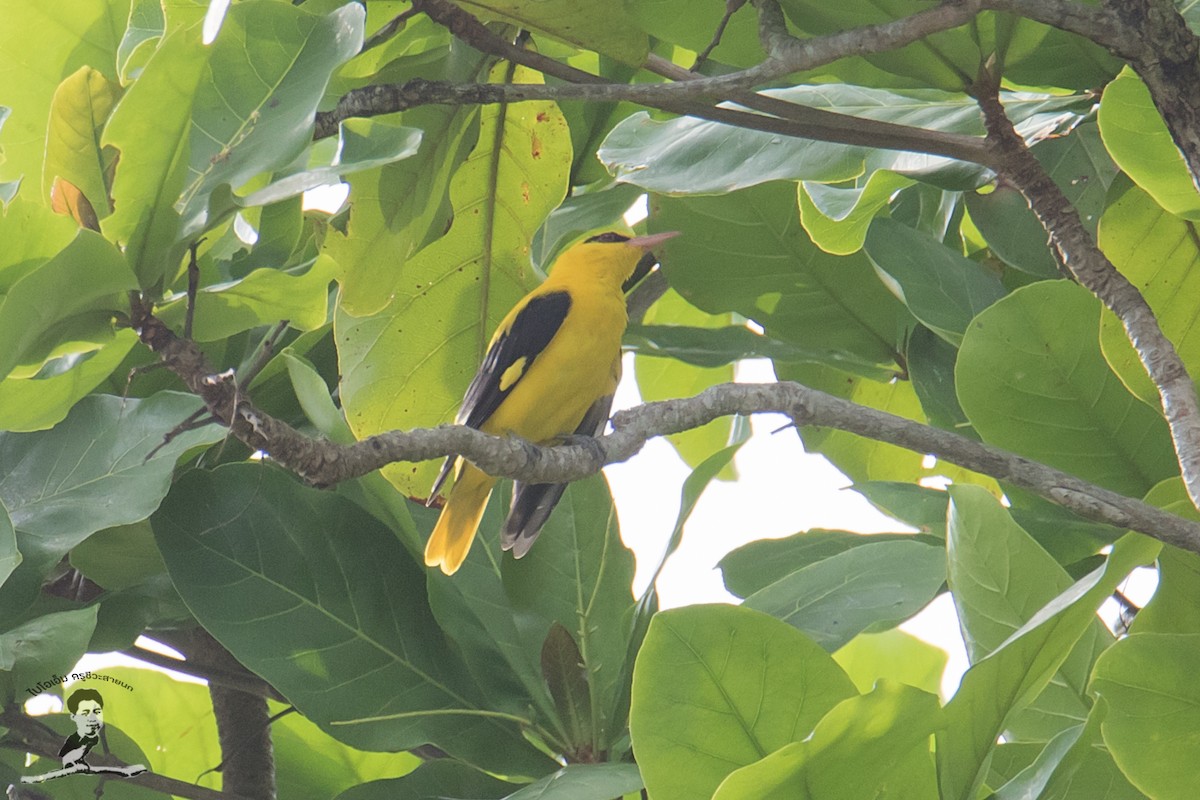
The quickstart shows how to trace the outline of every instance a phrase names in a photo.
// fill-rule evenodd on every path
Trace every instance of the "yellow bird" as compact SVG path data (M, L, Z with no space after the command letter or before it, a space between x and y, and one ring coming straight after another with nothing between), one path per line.
M493 435L516 435L536 444L549 444L571 435L599 436L608 420L612 399L621 371L621 342L627 322L624 285L640 266L647 268L655 262L650 250L678 233L671 232L633 238L611 232L594 236L568 249L557 259L547 279L517 303L500 324L492 338L482 365L471 382L455 421ZM496 479L458 457L447 458L427 500L431 505L452 469L456 479L425 550L425 563L453 575L465 560ZM565 484L531 484L515 482L512 502L502 535L502 547L520 558L528 551L565 489Z

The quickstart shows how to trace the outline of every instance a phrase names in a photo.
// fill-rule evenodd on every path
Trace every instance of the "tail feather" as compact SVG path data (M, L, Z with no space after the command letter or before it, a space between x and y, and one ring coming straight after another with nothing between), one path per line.
M566 489L566 484L532 484L516 482L513 489L513 497L509 513L502 532L502 550L512 550L514 557L521 558L528 552Z
M445 574L452 575L459 569L467 555L478 528L495 480L470 464L465 463L450 493L449 498L441 513L425 550L425 562L427 566L439 566Z

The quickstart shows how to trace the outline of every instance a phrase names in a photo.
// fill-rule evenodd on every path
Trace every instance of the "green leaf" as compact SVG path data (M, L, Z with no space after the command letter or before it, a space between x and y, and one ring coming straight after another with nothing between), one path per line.
M541 657L541 670L560 720L564 723L571 742L585 742L589 740L592 730L592 714L589 682L584 659L570 633L561 623L555 622L551 626L542 646Z
M206 48L200 42L200 25L185 27L165 39L114 113L103 139L122 151L113 189L116 211L104 231L109 237L126 242L142 286L152 286L173 277L181 251L179 243L192 238L233 209L230 192L260 173L278 170L292 162L311 140L312 119L332 71L359 50L364 14L360 5L350 4L321 17L287 4L259 0L231 6L216 42ZM154 139L154 147L144 147L145 139Z
M940 691L942 676L948 662L948 654L943 649L896 628L878 633L864 633L855 637L833 654L834 659L851 678L860 692L868 693L881 678L915 687L936 695Z
M728 365L700 368L674 359L638 357L634 359L634 371L640 396L643 403L695 395L711 386L734 381L734 366ZM730 443L736 432L737 420L734 416L714 420L701 427L668 436L668 441L687 465L694 468ZM648 311L645 318L650 324L661 319L684 324L694 324L702 328L716 329L732 321L730 315L712 316L698 310L672 290L668 290ZM731 455L720 470L720 480L732 480L737 478Z
M51 5L14 0L3 0L0 4L0 17L5 23L0 30L0 84L5 87L3 102L14 112L5 127L3 164L0 168L0 180L24 177L34 185L40 178L47 145L47 125L56 89L63 79L86 65L97 70L110 80L117 80L115 61L120 32L124 29L129 7L129 1L64 0Z
M913 331L909 339L906 351L906 361L911 382L925 415L931 424L971 438L978 438L959 403L954 382L954 369L957 359L958 351L955 346L926 327L920 326Z
M866 253L890 289L924 325L955 346L961 344L963 332L974 317L1007 293L997 276L987 272L980 264L964 257L930 237L891 219L880 218L872 222L864 243Z
M939 725L941 709L936 695L884 680L869 694L844 700L824 717L807 740L787 745L755 763L737 770L724 779L712 800L846 800L868 797L928 798L936 785L934 766L929 751L929 738ZM914 781L912 761L920 763L915 772L921 777Z
M949 582L970 659L975 664L1004 644L1043 608L1074 583L1063 568L1013 521L1007 510L992 496L978 487L956 486L949 489L951 499L947 543ZM1047 740L1073 724L1083 724L1091 705L1085 686L1095 658L1114 641L1112 635L1099 619L1094 619L1045 691L1025 710L1009 720L1007 739Z
M713 197L657 198L653 203L652 230L682 230L664 257L664 269L673 288L692 304L713 315L735 311L761 325L768 336L812 350L847 355L847 368L861 361L883 366L893 362L904 327L913 324L906 309L881 285L864 255L838 257L828 254L813 245L798 223L794 187L776 182L733 194Z
M510 720L493 717L428 611L421 574L390 531L344 498L302 487L274 468L249 463L225 466L211 473L195 470L183 475L152 520L157 543L179 592L199 621L243 663L277 687L299 710L335 737L358 748L394 751L431 743L462 759L509 774L540 776L551 763L528 745Z
M122 82L127 84L139 75L153 48L166 31L166 20L160 0L133 0L129 12L128 24L118 46L116 54L116 66Z
M76 403L99 385L117 369L138 342L137 335L130 329L115 331L111 340L101 345L98 349L80 353L69 353L49 362L33 376L26 378L12 376L0 382L0 428L14 432L26 432L47 429L59 423Z
M0 632L0 697L7 706L18 697L27 699L26 689L35 687L40 682L54 681L73 666L84 653L96 624L97 606L43 615Z
M674 359L700 367L715 367L750 358L768 358L790 362L823 363L860 374L874 375L884 380L895 373L880 368L872 362L843 353L818 350L779 340L756 332L745 326L731 326L706 328L683 325L664 324L660 325L629 325L623 341L625 349L639 355Z
M964 193L971 220L983 235L991 252L1008 266L1040 279L1053 279L1061 277L1055 256L1048 246L1048 235L1019 190L1002 184L986 194L971 192Z
M535 284L527 255L534 232L565 194L570 156L566 125L553 103L543 102L485 107L478 145L455 175L451 190L456 219L450 233L404 264L403 281L389 307L370 317L357 317L342 303L334 320L341 372L340 395L351 427L358 438L397 428L438 424L451 418L485 352L492 332L511 307ZM406 496L425 496L439 466L429 460L414 469L406 464L384 467L383 474ZM507 74L503 64L493 76L529 80L523 68Z
M486 19L499 19L532 30L542 32L580 48L595 51L632 65L641 65L648 50L648 39L626 14L623 3L612 0L581 5L571 0L544 0L535 4L523 3L518 0L464 0L462 5L473 13L480 14Z
M192 102L187 174L177 206L182 216L182 236L191 237L209 225L209 201L215 191L224 184L235 190L259 173L273 171L290 163L312 138L312 120L332 71L355 54L361 46L365 12L358 4L349 4L323 17L286 4L261 0L232 5L208 56L208 69L196 88ZM271 37L262 37L261 30L272 30Z
M199 22L168 34L158 46L143 71L115 108L101 138L102 145L115 147L120 153L119 165L110 188L115 212L103 221L102 230L108 239L123 243L128 260L142 287L151 287L173 277L184 248L179 247L180 217L175 205L184 186L189 153L193 98L208 63L208 49L201 43Z
M685 526L694 511L698 500L714 479L718 479L733 463L734 457L744 443L744 440L714 453L695 467L684 480L681 490L678 514L666 547L654 566L649 583L649 587L654 587L667 561L682 543Z
M299 195L312 188L339 183L345 175L386 165L415 155L419 149L422 133L419 129L393 124L380 120L354 118L341 121L336 146L322 147L320 142L311 147L303 169L280 178L240 199L239 204L246 206L268 205Z
M623 216L634 204L643 193L637 186L612 182L602 188L582 191L578 189L550 214L535 235L532 246L534 265L543 272L547 272L554 259L565 247L584 234L604 228L624 228Z
M0 509L0 587L20 564L23 558L19 550L15 531L6 509Z
M1041 610L1002 645L967 671L956 694L944 708L946 725L937 735L937 755L941 796L946 800L972 800L987 774L988 761L1009 716L1033 700L1063 664L1077 640L1090 628L1097 609L1134 568L1152 560L1161 546L1153 540L1131 532L1115 544L1104 566L1083 578Z
M630 729L634 752L650 795L657 800L690 800L711 795L728 775L736 769L756 762L787 744L805 739L825 714L842 700L855 695L852 683L823 650L789 626L751 609L719 605L698 605L655 614L635 665Z
M800 182L799 201L801 223L816 245L827 252L845 256L861 249L869 227L878 212L886 206L896 192L912 184L913 180L888 170L876 170L868 175L864 184L851 188L834 187L811 181Z
M496 491L463 567L451 578L431 571L429 578L430 601L439 623L453 636L475 680L495 706L528 709L531 705L558 736L570 736L546 685L542 659L544 642L555 623L564 627L580 650L587 680L590 727L582 731L584 738L563 743L582 754L608 752L625 729L625 663L630 644L634 599L630 591L634 570L633 555L622 544L612 499L602 477L571 483L530 553L516 561L499 550L500 517L508 504Z
M1098 121L1104 145L1118 166L1167 211L1187 219L1200 219L1200 198L1184 161L1142 80L1127 66L1117 78L1106 86L1099 108Z
M106 174L109 160L101 150L100 133L120 94L119 86L91 67L82 67L59 84L52 100L46 146L46 156L42 172L42 193L48 197L56 177L67 180L81 191L102 219L110 212Z
M871 626L890 627L910 617L932 600L946 580L946 559L942 548L914 541L886 541L852 548L790 574L747 597L744 606L765 612L795 627L830 652L840 648L856 635Z
M849 180L882 169L959 188L973 188L984 176L983 168L948 159L858 146L850 146L739 128L688 116L659 121L642 111L627 117L612 130L597 153L599 158L617 179L662 194L702 194L725 193L777 180L800 180L827 183ZM768 95L797 104L842 113L851 119L860 117L955 133L981 135L983 131L976 103L968 96L930 90L895 92L841 84L831 84L764 91ZM1005 109L1023 134L1043 130L1049 124L1085 111L1076 99L1005 94Z
M311 721L299 714L289 714L271 724L272 747L276 763L277 796L300 800L328 800L351 788L368 781L406 776L422 763L416 755L406 754L365 752L336 741Z
M1085 724L1066 729L1048 742L1035 761L1002 786L993 797L997 800L1024 800L1028 798L1094 798L1098 800L1142 800L1145 796L1132 787L1103 746L1101 738L1101 724L1106 712L1106 705L1102 700L1093 706Z
M0 375L6 376L19 364L41 361L49 356L62 341L104 341L112 337L111 312L120 311L126 301L121 292L135 287L134 279L120 251L99 235L83 229L68 246L48 261L22 277L9 287L0 306L0 339L6 343L0 358Z
M637 765L632 764L600 763L570 765L506 797L505 800L608 800L637 792L644 787Z
M944 539L945 533L948 497L945 491L908 483L872 481L856 484L852 488L878 509L889 516L921 531Z
M1200 330L1195 330L1194 322L1197 312L1196 292L1200 290L1200 245L1194 223L1165 211L1145 191L1131 186L1105 212L1100 224L1099 243L1115 267L1139 289L1165 333L1193 374L1200 365ZM1100 341L1106 360L1132 393L1157 411L1160 404L1157 390L1129 341L1122 325L1115 315L1105 309L1101 318Z
M1060 280L1024 286L980 314L968 329L958 356L956 375L959 399L966 414L985 441L1042 462L1130 496L1141 496L1160 480L1176 472L1175 458L1163 418L1128 393L1103 359L1097 341L1100 303L1083 288Z
M1194 793L1196 759L1200 758L1200 743L1194 734L1200 724L1200 692L1194 679L1194 666L1200 656L1200 634L1172 634L1142 633L1128 636L1115 644L1097 661L1090 688L1107 703L1109 711L1102 724L1104 742L1124 774L1138 789L1152 797L1165 800L1189 798Z
M913 534L899 533L863 534L837 530L815 529L779 539L765 539L753 541L730 552L718 562L727 589L737 596L746 598L793 573L858 547L890 541L910 541L914 539Z
M223 434L215 425L181 433L147 459L153 449L163 444L163 437L200 405L191 395L165 392L144 400L92 395L76 404L64 421L44 433L0 433L0 500L10 514L24 559L0 595L0 610L22 601L21 592L35 591L40 580L69 550L98 530L136 522L149 516L167 492L176 459L189 448L219 440Z
M671 42L699 54L708 46L724 15L727 6L720 3L695 3L690 0L626 0L625 9L645 31L652 33L655 38ZM752 6L745 5L734 12L722 34L718 46L711 52L709 60L727 65L745 68L759 64L766 56L758 36L758 23Z
M379 780L354 786L341 793L335 800L395 800L399 798L410 798L418 800L500 800L510 795L515 788L514 784L501 781L460 762L449 759L436 759L424 763L411 773L402 777L388 780Z
M192 338L200 342L218 341L249 329L287 319L290 326L299 330L314 330L325 324L329 303L329 285L335 278L337 267L329 257L322 256L310 267L295 270L259 269L238 280L204 286L195 296L195 322ZM161 320L175 328L181 328L186 314L187 299L184 295L164 304L155 312Z
M153 532L147 519L136 523L109 528L94 534L74 548L70 554L71 565L82 572L88 578L107 590L118 590L133 587L156 575L165 572L165 565L154 544Z
M1158 557L1158 581L1153 597L1137 614L1130 629L1134 633L1158 633L1187 634L1200 633L1200 555L1167 545ZM1146 496L1145 501L1179 516L1195 520L1200 517L1187 494L1181 479L1175 478L1158 485Z

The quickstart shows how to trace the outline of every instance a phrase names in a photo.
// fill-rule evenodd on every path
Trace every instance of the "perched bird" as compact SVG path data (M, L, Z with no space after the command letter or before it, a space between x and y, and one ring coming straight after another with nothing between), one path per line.
M536 444L548 444L573 435L597 436L605 428L621 369L621 341L628 320L623 286L639 268L646 269L655 262L650 250L678 233L672 232L633 238L611 232L594 236L568 249L557 259L547 279L518 302L500 324L489 345L483 362L470 385L455 421L494 435L516 435ZM425 563L452 575L465 560L496 479L459 457L449 457L432 487L428 503L432 504L452 469L456 479L425 550ZM515 482L511 507L502 532L502 547L520 558L528 551L565 489L565 484L532 484Z

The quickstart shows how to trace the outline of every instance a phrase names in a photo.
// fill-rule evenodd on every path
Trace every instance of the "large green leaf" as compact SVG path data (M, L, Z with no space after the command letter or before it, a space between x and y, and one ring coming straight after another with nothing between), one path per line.
M865 633L857 636L833 654L835 660L851 678L860 692L867 693L883 678L918 688L933 694L939 693L949 656L945 650L897 628L877 633Z
M828 352L831 360L839 354L847 355L847 370L863 360L880 366L893 362L906 328L914 324L906 309L881 285L864 255L834 256L817 249L798 222L795 188L785 183L772 183L728 195L709 197L658 198L653 202L652 230L681 230L683 235L673 241L663 263L672 286L689 302L711 314L736 312L760 324L769 336L813 350Z
M168 489L176 459L189 448L219 440L223 433L213 425L181 433L147 459L151 451L163 444L163 437L200 405L194 397L175 393L161 393L145 400L92 395L80 401L63 421L47 432L0 434L0 501L8 510L24 560L0 593L0 611L24 604L52 566L74 546L99 529L141 521L155 509Z
M111 340L83 353L70 353L50 362L31 377L12 376L0 382L0 428L8 431L25 432L46 429L60 422L77 402L108 378L137 344L137 336L130 328L115 332Z
M1127 67L1105 89L1099 109L1098 120L1104 143L1116 164L1165 209L1187 219L1200 219L1200 196L1182 156L1152 100L1148 89L1131 69Z
M1100 222L1099 243L1115 267L1136 286L1150 305L1160 325L1194 376L1200 367L1200 330L1193 324L1200 307L1200 244L1194 222L1167 212L1146 192L1135 186L1127 189L1105 212ZM1131 392L1156 410L1159 406L1158 392L1133 348L1121 323L1114 314L1106 310L1102 313L1100 341L1106 359Z
M531 703L556 730L567 727L567 709L552 707L543 672L543 645L554 624L562 625L580 651L587 681L589 726L581 740L566 742L580 752L600 753L610 749L625 727L623 672L631 634L633 557L621 542L613 501L602 477L571 484L529 554L517 561L499 550L500 517L507 505L496 492L464 567L452 577L429 573L430 601L436 617L460 647L473 676L494 704L525 709Z
M352 787L337 796L336 800L395 800L399 798L411 798L415 800L500 800L510 795L515 788L514 784L504 782L458 761L450 759L435 759L424 763L411 773L400 778L373 781Z
M975 664L1002 645L1051 601L1074 583L1065 570L1019 526L993 496L976 487L951 486L947 545L949 581L970 659ZM1091 704L1086 692L1087 679L1095 659L1114 639L1098 618L1093 620L1045 691L1025 710L1008 722L1008 740L1047 740L1071 725L1084 723Z
M865 251L891 290L925 326L954 345L959 345L966 327L975 316L1007 293L1000 280L981 265L964 257L929 236L888 218L880 218L872 222L865 238Z
M650 795L659 800L688 800L710 796L733 770L756 762L789 743L803 740L832 707L855 693L852 683L823 650L791 627L751 609L720 605L699 605L658 613L652 620L634 670L631 730L634 752Z
M179 242L192 238L233 208L229 193L260 173L278 170L289 164L310 143L313 116L333 70L353 55L361 45L364 14L360 5L349 4L323 17L283 3L257 0L232 6L213 45L201 46L199 25L181 29L164 40L129 93L118 106L102 140L122 151L113 189L116 211L105 229L109 236L128 242L136 273L146 287L173 276L180 253ZM145 139L153 139L155 146L142 150Z
M607 55L629 64L640 65L648 50L647 37L627 16L621 0L604 0L582 5L572 0L544 0L534 3L524 3L519 0L457 0L457 4L472 12L488 18L503 20L531 30L541 31L573 45Z
M1109 707L1102 725L1103 738L1117 764L1132 783L1152 798L1164 800L1185 800L1195 793L1195 766L1200 756L1200 739L1195 735L1200 723L1200 688L1194 679L1194 667L1200 657L1200 634L1171 634L1143 633L1129 636L1118 642L1099 658L1090 687Z
M872 626L892 626L912 616L935 597L946 579L946 558L942 548L911 540L879 542L852 548L794 572L747 597L744 606L768 613L800 630L828 651L836 650L860 632Z
M110 210L106 174L109 158L101 151L100 133L120 93L119 87L98 70L88 67L82 67L59 84L52 102L42 178L42 193L49 197L55 178L62 178L78 188L91 204L100 218L106 216Z
M350 215L345 234L331 229L323 244L325 251L334 257L343 270L340 305L355 316L374 314L389 302L392 291L399 285L408 257L445 232L450 215L447 196L453 175L474 144L480 107L466 105L417 107L400 115L401 122L424 132L418 152L411 158L350 177ZM485 78L487 60L479 54L457 51L432 63L422 58L417 66L394 77L399 80L426 75L429 70L439 70L449 81L476 82Z
M637 765L631 764L608 763L570 765L506 797L505 800L608 800L637 792L644 787Z
M663 194L707 194L728 192L776 180L802 180L826 183L848 180L883 168L914 178L925 178L960 188L973 188L985 175L981 167L927 155L829 143L740 128L690 117L657 120L640 111L617 124L598 151L598 157L618 179ZM829 84L766 91L779 99L845 114L851 125L855 116L950 132L979 135L983 132L977 104L968 96L930 90L895 92L840 84ZM1077 99L1007 94L1006 109L1022 133L1033 133L1084 111Z
M455 174L451 189L456 221L450 232L404 265L402 283L388 307L373 316L356 318L343 306L335 318L341 375L340 394L351 428L359 438L395 428L436 424L451 419L498 323L519 298L535 284L527 255L535 230L564 196L571 155L565 122L552 102L489 106L484 110L478 146ZM383 474L408 496L425 496L439 466L431 460L415 467L392 465ZM527 71L508 72L503 64L495 75L529 79Z
M945 800L972 800L987 774L988 762L1010 715L1029 704L1044 688L1065 661L1078 639L1088 630L1101 603L1108 598L1135 567L1151 562L1161 545L1145 536L1129 533L1115 544L1104 565L1078 582L1047 605L998 648L967 671L956 694L945 707L946 726L937 733L937 755L941 796Z
M1094 800L1144 800L1145 796L1132 787L1111 756L1102 746L1101 726L1107 707L1103 701L1093 706L1086 723L1066 729L1048 742L1036 760L997 790L993 800L1024 800L1034 797L1047 800L1067 800L1071 798Z
M116 53L129 11L129 0L64 0L52 4L30 3L23 0L3 0L0 4L0 18L5 22L0 28L0 85L4 86L4 105L12 108L12 116L5 126L3 164L0 168L0 181L24 176L34 190L26 189L26 199L33 199L41 174L47 146L47 123L56 89L63 80L84 66L94 68L109 80L116 80Z
M625 9L643 28L657 39L668 41L698 53L706 48L712 40L728 6L718 3L696 3L691 0L626 0ZM766 56L758 35L758 25L754 8L748 4L736 8L722 34L718 46L710 52L710 60L738 67L751 67L761 62Z
M957 362L956 379L961 406L984 440L1131 496L1141 496L1154 484L1176 472L1175 459L1163 418L1129 394L1101 356L1097 336L1101 304L1084 289L1068 282L1052 281L1025 286L978 315L966 332Z
M0 587L4 583L21 562L23 557L19 550L15 531L8 514L5 509L0 515Z
M751 542L727 553L718 564L727 590L740 597L748 597L792 573L858 547L890 541L908 541L914 538L912 534L897 533L863 534L838 530L815 529L778 539L763 539ZM943 501L943 519L945 506Z
M157 542L179 592L195 615L240 661L265 678L328 733L359 748L395 751L430 742L469 762L509 774L538 777L552 764L525 742L514 722L493 716L430 614L420 573L390 530L343 498L302 487L281 472L260 464L235 464L211 472L191 471L178 482L152 521Z
M43 615L11 628L7 624L0 632L0 697L7 706L17 698L28 699L27 689L36 687L40 683L62 683L55 678L62 677L84 653L96 624L98 605L86 608Z
M912 184L914 180L888 170L877 170L868 174L865 180L856 181L857 185L851 188L830 186L815 182L807 181L800 183L799 196L801 222L815 243L826 252L842 255L853 253L862 248L868 229L877 213L887 205L896 192Z
M713 796L713 800L854 800L867 797L918 800L931 797L936 790L935 771L928 740L940 723L941 708L936 695L889 681L883 681L869 694L844 700L823 718L808 739L786 745L765 758L730 774Z
M6 342L0 357L0 375L6 376L21 364L37 365L53 354L58 346L66 342L104 342L112 338L111 316L128 303L122 293L136 286L134 279L121 252L102 237L83 229L63 250L10 285L0 304L0 340Z

